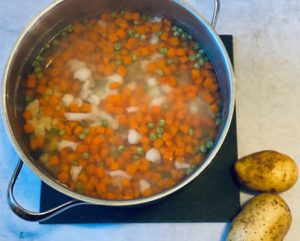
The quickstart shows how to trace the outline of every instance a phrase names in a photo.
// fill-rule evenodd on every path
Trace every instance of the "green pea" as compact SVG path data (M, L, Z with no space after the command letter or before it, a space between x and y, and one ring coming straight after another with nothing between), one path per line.
M158 123L160 127L161 126L164 126L165 124L165 120L164 119L160 119Z
M206 146L207 145L201 145L199 149L201 153L205 153L207 151Z
M101 121L101 125L104 127L108 127L108 121L105 119Z
M143 154L143 150L142 147L137 147L137 151L136 149L137 153L137 154L142 155Z
M177 31L178 28L175 24L172 28L172 31Z
M85 139L86 135L82 133L79 135L79 139L81 140Z
M195 63L194 65L194 69L195 68L199 69L201 67L199 63Z
M168 51L168 49L166 48L160 48L159 52L164 55L166 55Z
M134 25L139 25L140 23L140 21L136 20L134 20Z
M88 128L84 128L82 132L83 134L88 135L89 133L89 129Z
M194 135L194 131L191 127L188 132L189 135L192 136Z
M121 153L123 153L125 150L125 146L124 145L120 145L118 148L118 152Z
M154 123L150 122L149 122L147 126L148 126L149 130L150 129L154 128Z
M82 158L87 159L89 158L89 153L88 152L84 152L83 154L82 152Z
M155 130L157 130L157 133L162 134L164 132L163 128L159 127Z
M156 69L155 72L157 74L160 76L164 76L164 72L160 69Z
M215 121L216 125L219 126L221 124L222 120L220 117L217 117Z
M140 37L141 40L145 40L146 39L146 35L142 34Z
M40 81L43 77L43 73L40 73L36 74L36 76Z
M65 130L62 129L58 131L58 135L60 136L64 136L65 134Z
M121 43L118 42L114 44L114 48L117 52L118 51L121 49Z
M192 40L193 38L191 34L188 34L187 37L189 40Z
M140 34L139 33L135 33L134 36L136 38L140 38Z
M134 62L138 60L138 57L137 56L133 54L132 57L132 59Z
M183 34L183 29L178 27L177 32L181 34L182 32Z
M206 142L206 147L207 149L211 149L212 148L214 144L212 140L210 140Z
M173 34L174 37L177 37L181 34L179 32L175 31Z
M190 55L189 58L190 61L192 61L196 60L197 56L196 58L196 55Z
M76 161L72 161L71 163L73 166L77 166L78 164L78 162Z
M127 32L130 37L134 37L135 33L135 31L131 29L130 28Z
M123 10L119 12L121 13L119 14L124 15L125 13L125 11Z
M149 138L151 141L155 141L157 138L155 134L153 133L151 133L149 137Z
M187 175L190 175L193 171L193 169L191 168L187 168L186 171L185 171Z
M38 74L42 72L42 68L41 67L38 67L34 68L35 75L36 74Z
M162 138L162 133L159 133L156 135L157 139Z
M81 182L77 182L76 189L77 192L79 193L83 193L84 189L84 187L82 183Z

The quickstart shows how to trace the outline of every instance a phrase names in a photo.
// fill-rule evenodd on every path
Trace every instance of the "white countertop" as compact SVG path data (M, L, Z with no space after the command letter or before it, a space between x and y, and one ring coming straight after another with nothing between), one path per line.
M234 34L234 53L236 80L236 92L238 143L238 149L239 157L247 154L265 149L273 149L288 154L297 161L300 168L300 127L299 123L300 117L299 105L300 101L300 1L296 0L283 1L279 0L268 1L264 0L221 0L221 12L216 31L221 34ZM8 140L3 125L2 119L0 119L0 240L73 240L91 240L97 236L97 240L133 240L146 241L150 240L179 241L224 241L229 224L224 223L138 224L63 225L41 225L24 221L15 216L8 208L6 201L6 190L9 179L17 163L18 158ZM0 73L1 77L10 51L19 34L32 17L51 2L51 0L0 0ZM28 209L37 210L39 202L39 179L26 168L22 170L16 190L17 199ZM300 180L292 189L282 194L292 210L293 222L285 241L299 241L300 213ZM198 8L207 16L211 16L211 1L189 0L195 6L197 2L204 5ZM242 193L242 202L249 197Z

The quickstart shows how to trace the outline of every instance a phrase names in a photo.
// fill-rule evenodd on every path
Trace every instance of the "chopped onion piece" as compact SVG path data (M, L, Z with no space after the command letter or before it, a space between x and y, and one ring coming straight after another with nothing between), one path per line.
M159 150L155 149L156 148L152 148L150 149L146 152L146 156L145 156L148 161L152 162L156 163L154 162L159 162L161 160L161 156Z
M110 171L108 172L110 176L110 177L114 178L115 177L120 177L130 179L133 177L126 172L122 170L116 170L114 171Z
M70 121L81 121L87 119L91 119L92 115L91 113L77 113L68 112L64 113L65 118Z
M73 95L67 93L67 94L64 95L62 99L63 103L66 107L69 107L74 101L75 100Z
M152 20L152 22L161 22L162 21L162 17L155 16Z
M128 89L133 90L136 88L136 82L132 82L128 84L127 87Z
M97 105L95 106L99 105L100 101L100 98L96 95L92 95L88 97L87 101L91 103L93 105Z
M131 113L136 112L140 111L139 110L139 107L135 106L130 106L126 108L127 112Z
M151 100L150 105L161 105L165 102L166 98L164 97L159 97L155 98Z
M107 27L107 22L101 19L96 23L101 27L103 28Z
M70 148L74 150L75 151L78 145L78 143L71 141L67 140L63 140L59 142L57 147L59 151L65 148Z
M151 38L150 39L150 44L157 44L159 41L159 39L157 35L156 34L152 34Z
M82 170L82 166L78 166L72 165L70 169L70 174L73 181L76 182L80 173Z
M30 113L34 116L38 113L39 109L39 101L40 100L36 99L30 103L26 106L26 110L32 112Z
M139 141L141 137L141 133L140 135L136 130L131 129L130 131L129 129L128 136L128 142L131 144L137 144Z
M190 164L188 163L175 161L174 165L176 169L185 169L190 168Z
M109 76L108 75L107 79L110 83L113 82L123 83L123 77L121 75L117 74L114 74Z
M161 90L165 93L167 94L168 93L171 91L172 91L172 87L168 86L170 85L165 84L161 86Z
M142 194L148 189L151 187L150 183L144 179L142 179L139 181L139 185L140 191Z
M194 114L198 113L199 110L198 105L196 101L191 101L189 104L189 111Z
M150 78L149 79L148 77L147 82L150 87L156 86L154 85L157 85L157 81L156 78L152 77Z
M69 61L68 61L67 65L69 66L72 72L73 72L80 68L85 67L86 67L86 63L77 59L73 59Z
M74 76L72 76L76 79L78 79L82 81L86 81L91 78L92 74L92 72L89 68L85 67L82 67L78 69L74 72Z

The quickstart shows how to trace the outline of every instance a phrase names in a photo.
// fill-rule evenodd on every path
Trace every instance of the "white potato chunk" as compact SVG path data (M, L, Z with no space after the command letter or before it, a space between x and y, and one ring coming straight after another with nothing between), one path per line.
M139 185L140 193L142 193L142 195L145 191L151 187L150 183L144 179L142 179L139 181Z
M66 94L62 97L62 101L65 106L68 107L75 101L75 99L73 95L66 93L68 94Z
M156 163L154 162L159 162L161 160L161 156L159 150L155 149L156 148L152 148L150 149L146 152L146 156L145 156L148 161L152 162Z
M78 69L74 72L74 79L77 79L81 81L86 81L90 79L92 75L92 71L88 68L86 67L82 67Z
M108 172L110 176L110 177L115 178L113 177L118 177L130 179L133 177L126 172L122 170L116 170L114 171L110 171Z
M137 144L139 141L141 137L141 134L139 133L135 130L131 129L132 130L129 130L127 138L129 143L132 144Z
M82 170L82 166L78 166L72 165L70 169L70 174L73 181L76 182L80 173Z
M67 140L63 140L59 142L57 146L57 147L59 151L65 148L70 148L75 151L78 145L78 143L71 141Z
M188 163L175 161L174 165L176 169L185 169L190 168L190 164Z

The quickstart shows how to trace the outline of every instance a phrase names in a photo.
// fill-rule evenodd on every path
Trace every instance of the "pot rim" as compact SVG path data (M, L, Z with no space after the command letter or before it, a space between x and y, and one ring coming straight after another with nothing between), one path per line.
M203 162L195 172L171 188L157 194L147 197L129 200L108 200L91 197L77 193L60 184L44 172L42 171L35 165L29 159L18 144L11 126L6 107L7 102L6 99L6 87L8 79L8 73L18 47L26 35L31 29L46 13L60 4L62 4L64 0L59 0L52 3L40 12L32 19L19 36L12 50L4 71L2 85L2 113L6 130L11 143L19 156L34 173L45 183L57 191L75 199L94 204L106 206L115 206L115 207L140 205L143 204L150 203L163 198L177 191L189 183L194 179L210 164L222 145L227 134L233 116L235 96L235 79L231 63L226 50L218 34L210 24L199 11L183 0L174 0L177 4L186 9L198 18L198 20L203 22L211 33L222 53L227 67L230 81L230 92L231 92L227 117L220 135L212 150Z

